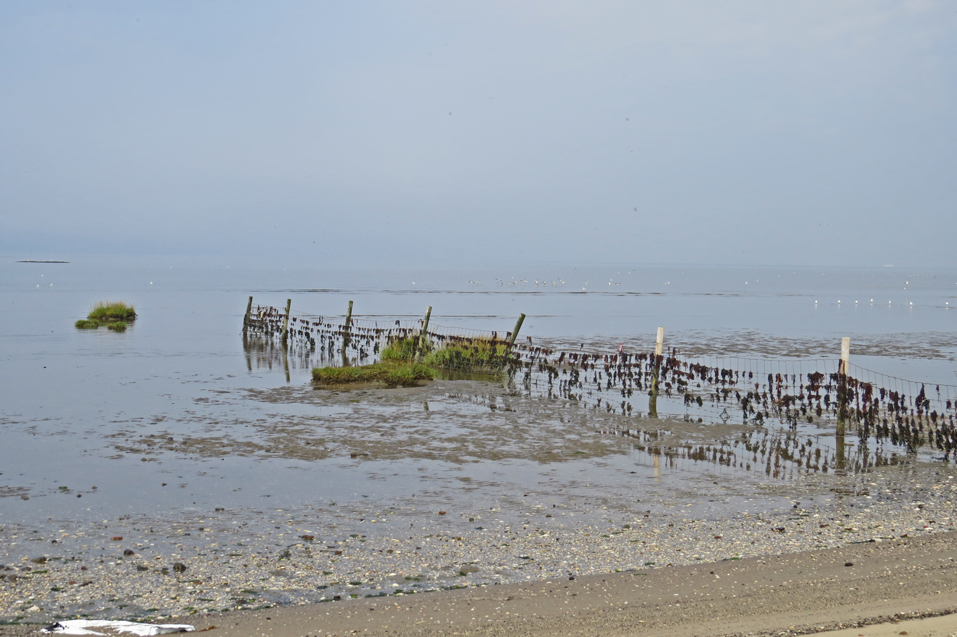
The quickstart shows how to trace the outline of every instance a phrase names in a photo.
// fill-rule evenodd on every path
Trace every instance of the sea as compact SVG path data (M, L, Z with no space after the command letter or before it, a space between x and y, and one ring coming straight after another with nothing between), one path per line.
M523 341L598 353L653 349L657 328L665 327L665 348L708 359L838 360L843 337L851 338L851 361L879 376L957 388L957 270L875 268L576 265L490 265L469 269L302 265L172 257L65 256L62 263L25 262L26 256L0 258L0 523L37 528L57 520L101 520L133 515L166 518L216 507L250 511L322 501L373 502L423 494L448 503L476 497L486 500L558 482L583 494L621 487L638 475L655 475L659 489L688 493L703 478L738 479L738 469L695 460L661 465L638 451L624 452L616 441L601 445L601 425L585 413L566 419L561 397L506 401L496 380L467 380L468 391L457 391L452 380L421 395L402 390L322 393L311 387L312 356L272 356L244 344L242 329L247 302L283 308L289 299L292 316L341 317L351 300L354 318L383 323L421 318L431 306L431 324L457 329L508 332L524 313ZM113 300L134 304L138 317L124 333L74 328L96 302ZM742 498L737 506L761 508L760 499ZM478 444L485 426L497 433L485 445ZM634 430L649 428L648 422L635 415ZM536 437L536 430L561 433ZM561 450L550 449L560 435ZM585 451L572 451L577 439Z

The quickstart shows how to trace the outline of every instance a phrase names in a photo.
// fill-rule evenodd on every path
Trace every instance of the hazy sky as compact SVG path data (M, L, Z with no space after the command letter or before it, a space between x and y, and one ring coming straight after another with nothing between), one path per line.
M503 261L954 266L957 240L957 2L946 1L563 1L131 2L9 0L0 4L0 253L44 259L67 253L205 254L321 264L394 260L422 265Z

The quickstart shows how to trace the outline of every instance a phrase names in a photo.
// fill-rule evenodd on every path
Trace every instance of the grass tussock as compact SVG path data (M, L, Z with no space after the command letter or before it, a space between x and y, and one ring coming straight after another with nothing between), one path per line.
M380 359L383 361L407 361L412 360L419 351L418 337L409 337L395 340L388 344L380 353ZM427 339L424 344L426 349L425 354L430 350Z
M431 352L423 358L423 363L434 367L457 370L490 369L499 369L505 366L508 360L508 346L504 342L484 339L470 339L463 342L449 343L444 347Z
M434 379L434 372L430 367L421 364L404 362L387 361L369 365L353 367L330 367L313 369L312 373L314 382L321 385L376 384L381 383L389 387L412 387L420 385L422 381Z
M115 332L125 332L127 328L126 322L121 321L119 322L111 323L107 325L108 329Z
M135 320L137 316L134 307L121 301L101 301L96 303L89 313L87 318L92 321L105 323L116 322L127 322Z
M501 369L507 364L509 351L506 343L499 340L477 338L445 343L444 347L434 349L428 339L420 345L417 337L394 340L379 353L382 361L411 361L418 355L422 364L434 368L457 370L474 370L478 369L493 370Z
M76 321L75 326L78 329L96 329L99 327L99 323L94 320L90 320L83 319Z

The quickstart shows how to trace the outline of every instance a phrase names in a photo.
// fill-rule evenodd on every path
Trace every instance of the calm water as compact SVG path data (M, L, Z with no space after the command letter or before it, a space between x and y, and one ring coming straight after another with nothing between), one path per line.
M495 490L522 490L555 478L582 490L624 486L625 475L649 471L650 460L636 451L552 464L533 455L496 460L480 456L468 464L415 455L357 462L346 452L318 457L281 453L167 454L146 458L132 441L151 433L171 438L227 436L230 441L261 442L270 430L321 418L325 428L391 419L415 422L426 418L432 430L446 434L489 407L438 395L421 410L416 400L373 406L360 403L262 399L282 386L308 392L308 364L293 357L288 372L282 365L254 364L243 348L240 330L247 297L278 307L291 297L293 313L341 315L353 299L356 316L385 321L420 316L432 305L434 324L487 330L510 330L520 312L528 315L521 334L540 341L612 350L620 343L651 349L657 325L666 326L666 345L694 355L838 358L841 336L851 336L853 362L871 370L915 380L957 385L957 272L833 269L555 267L505 267L471 271L431 270L342 271L245 266L240 262L197 265L170 259L117 260L74 258L70 264L24 264L9 258L0 263L0 293L5 317L0 326L0 515L3 521L33 524L52 518L91 519L131 513L157 515L210 506L254 507L323 499L385 498L426 491L438 497L456 498L468 483L489 485L480 497L495 498ZM141 318L124 334L73 329L96 300L123 299L135 305ZM664 488L688 488L701 469L691 461L664 468Z

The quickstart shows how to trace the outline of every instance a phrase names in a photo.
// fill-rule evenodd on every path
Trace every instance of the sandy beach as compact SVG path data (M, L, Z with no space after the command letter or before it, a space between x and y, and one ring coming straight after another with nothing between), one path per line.
M335 604L206 617L194 624L199 630L213 626L224 635L462 635L597 635L797 635L891 623L897 634L955 634L957 626L957 604L957 533L946 533L923 538L851 546L837 549L652 570L638 573L621 573L424 595L412 599L356 600ZM940 617L933 622L915 623L943 633L902 632L897 622L918 617ZM877 634L867 630L852 634Z
M950 611L956 607L953 564L957 498L957 470L951 463L925 462L877 467L863 474L816 474L760 457L761 448L719 447L729 428L662 420L682 441L695 440L703 455L661 456L661 471L640 454L635 436L622 434L627 418L582 412L504 394L488 385L436 385L392 392L329 395L307 389L280 389L257 399L270 408L302 409L315 401L329 411L328 422L289 415L277 424L267 421L238 438L235 424L208 438L120 433L110 438L115 449L147 465L179 458L192 462L227 461L266 453L307 460L316 452L340 458L344 470L384 484L395 480L378 458L478 456L503 463L496 473L468 475L477 463L459 462L446 474L427 475L413 493L338 502L301 495L301 504L274 503L267 493L255 506L235 507L201 503L170 516L141 514L0 524L0 621L37 627L66 619L117 619L157 623L188 623L238 634L259 634L256 621L276 630L285 621L291 634L503 634L650 634L672 629L700 634L746 634L773 627L806 631L889 617ZM95 503L100 490L63 487L44 497ZM443 438L426 422L435 412L454 425ZM756 470L728 470L732 452L757 465ZM695 471L674 483L668 468L683 464ZM159 488L176 488L186 496L197 491L184 479ZM338 411L349 405L353 417L345 422ZM511 479L533 468L524 484ZM10 499L30 507L34 499Z
M567 578L387 598L347 600L324 604L169 618L168 622L193 624L198 631L211 631L218 635L292 637L338 635L424 636L429 635L535 636L556 635L659 635L670 636L805 635L850 629L833 635L954 635L957 630L957 589L957 533L950 532L886 542L859 544L833 549L649 570ZM0 636L36 634L39 626L0 626Z
M600 634L745 634L768 630L808 631L951 610L949 544L957 526L957 467L934 448L911 449L853 431L841 442L846 456L838 459L834 423L816 412L788 424L733 411L722 418L721 403L660 396L657 419L647 415L643 393L632 394L636 412L625 409L621 390L594 382L590 401L548 395L548 383L441 379L415 389L316 389L307 381L312 359L274 349L239 348L238 338L211 340L222 324L197 335L177 322L178 297L163 318L178 326L157 334L156 322L142 321L120 341L110 335L70 334L75 351L66 359L39 336L5 364L13 398L0 413L4 447L0 497L0 624L14 635L66 620L116 620L187 624L241 635L283 630L302 635L406 633ZM939 358L918 360L921 374L946 380L953 367L946 346ZM778 335L717 331L687 342L716 338L773 344ZM946 406L953 387L933 384L926 393ZM936 347L937 332L905 341ZM780 369L805 373L796 359ZM231 309L234 295L223 291L222 306ZM226 328L235 329L235 317L224 311ZM156 354L147 367L140 364L145 351ZM759 360L755 378L770 374Z

